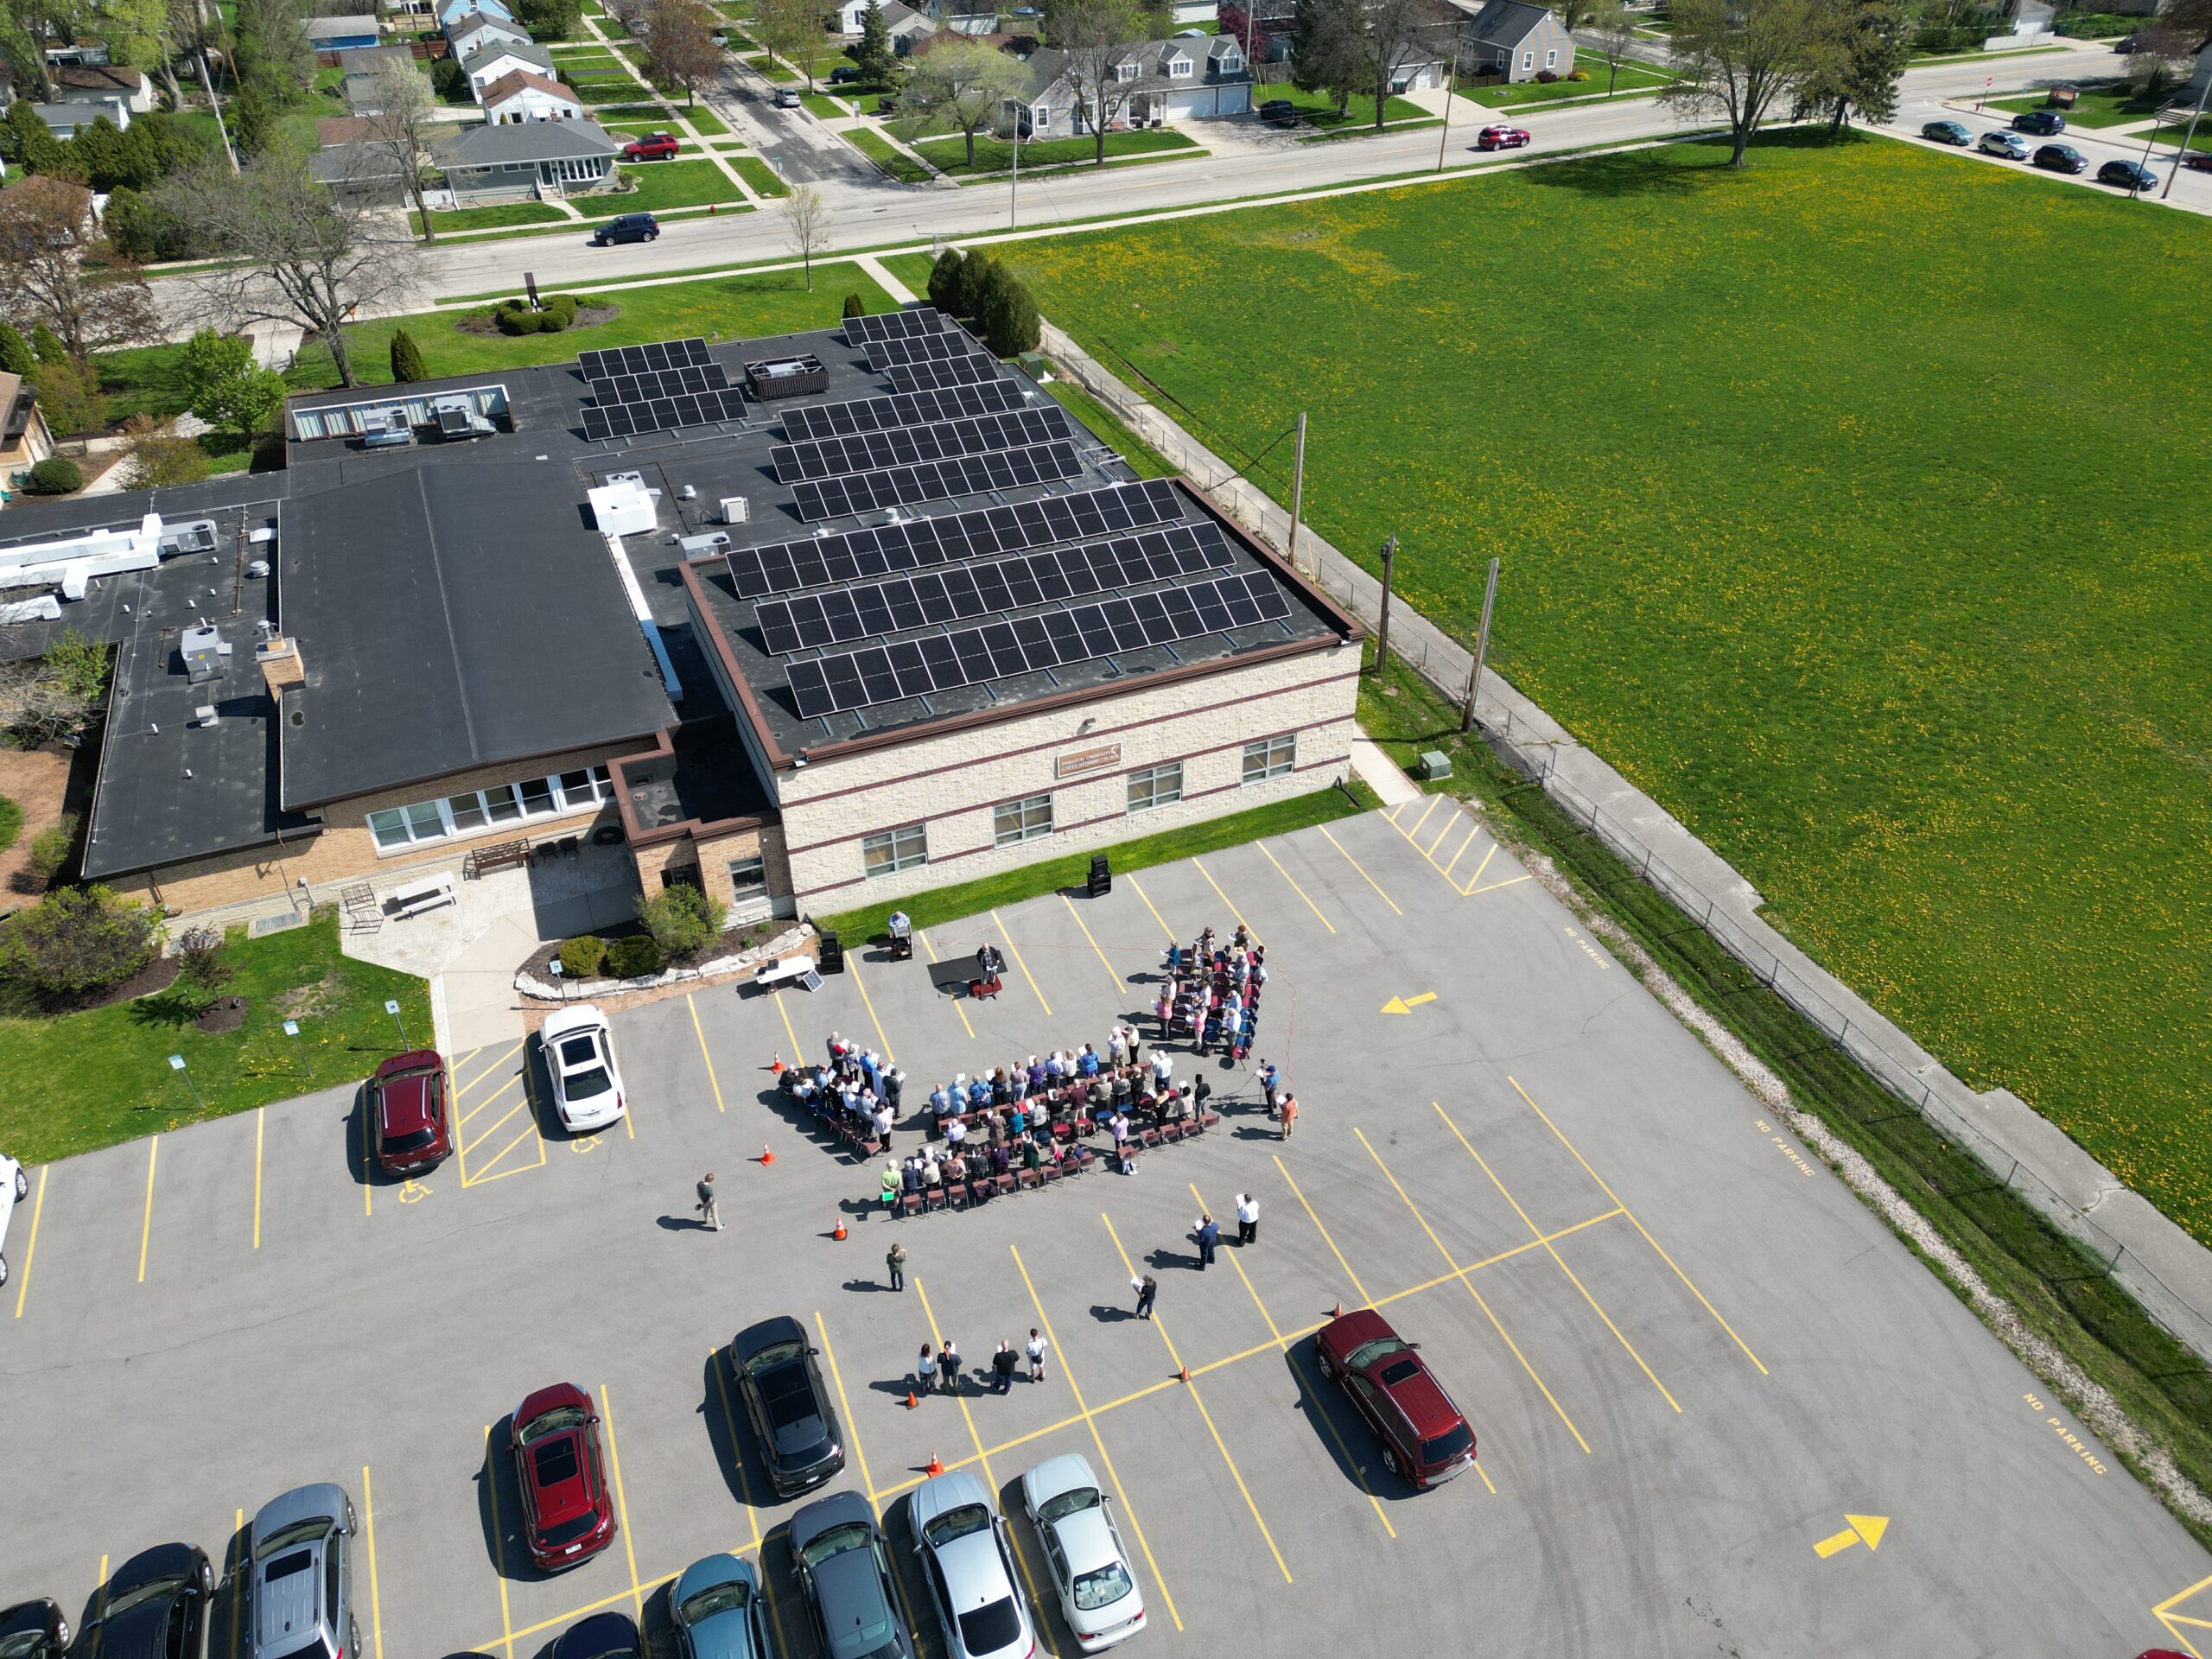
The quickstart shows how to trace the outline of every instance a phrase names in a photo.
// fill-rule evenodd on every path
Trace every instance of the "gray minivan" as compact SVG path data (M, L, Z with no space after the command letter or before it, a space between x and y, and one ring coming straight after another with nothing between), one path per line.
M351 1609L353 1581L349 1541L358 1532L354 1508L342 1488L325 1482L297 1489L268 1503L256 1514L250 1531L247 1621L250 1659L348 1659L359 1654L359 1630Z

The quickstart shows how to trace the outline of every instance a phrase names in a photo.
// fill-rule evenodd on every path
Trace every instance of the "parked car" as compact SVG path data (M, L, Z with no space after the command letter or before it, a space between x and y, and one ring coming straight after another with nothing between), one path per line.
M2010 125L2017 131L2034 136L2049 137L2063 132L2067 128L2066 118L2057 111L2044 109L2021 112L2014 117Z
M757 1575L752 1564L721 1553L696 1561L678 1576L671 1592L670 1609L683 1659L767 1659L771 1654L763 1622L763 1601Z
M1417 1345L1402 1340L1377 1311L1363 1309L1341 1315L1316 1333L1316 1360L1323 1376L1337 1380L1379 1440L1384 1469L1421 1490L1427 1490L1464 1472L1476 1462L1476 1440L1471 1427L1420 1356Z
M612 1125L623 1116L625 1106L621 1080L613 1058L608 1020L595 1005L587 1003L560 1010L544 1022L539 1033L562 1127L575 1134L590 1133Z
M358 1626L352 1611L353 1580L349 1541L357 1534L356 1511L346 1492L334 1483L322 1483L294 1490L266 1503L256 1515L248 1535L247 1637L250 1659L353 1659L360 1653Z
M832 86L846 85L859 80L861 70L855 65L848 64L834 67L829 76L829 82Z
M1105 1494L1084 1456L1067 1453L1047 1459L1025 1472L1021 1483L1024 1510L1040 1541L1065 1618L1085 1654L1102 1650L1143 1630L1146 1611L1128 1554Z
M1971 132L1963 124L1954 120L1938 120L1923 124L1921 136L1930 141L1965 148L1973 142Z
M590 239L591 245L599 246L656 240L659 232L655 216L649 212L620 214L597 228Z
M1290 99L1276 99L1264 101L1259 105L1257 113L1262 121L1268 125L1287 128L1294 127L1301 124L1303 117L1297 105Z
M130 1557L107 1581L96 1602L94 1616L78 1633L71 1659L200 1659L205 1649L209 1601L216 1579L206 1552L190 1544L171 1542ZM0 1654L13 1654L0 1637Z
M1524 147L1530 143L1533 135L1527 130L1503 124L1491 124L1480 129L1477 139L1478 148L1485 150L1498 150Z
M388 1174L404 1177L428 1172L452 1154L453 1135L448 1103L447 1071L442 1056L433 1050L421 1050L393 1057L380 1064L368 1084L366 1114L373 1153L380 1167Z
M1980 152L2011 160L2026 160L2031 153L2031 148L2018 134L2006 130L1994 130L1984 133L1977 142L1976 147Z
M617 1525L598 1432L600 1419L588 1395L573 1384L561 1383L537 1390L526 1397L514 1412L510 1439L529 1552L540 1570L550 1573L575 1567L607 1547L616 1535Z
M1028 1659L1037 1649L1029 1613L1016 1586L1016 1564L1007 1528L980 1478L961 1469L926 1479L910 1497L910 1515L931 1599L951 1659Z
M588 1617L564 1632L553 1644L550 1659L644 1659L639 1630L629 1616L613 1611L603 1611Z
M773 101L775 107L791 109L802 107L802 99L799 92L795 87L780 87L775 93Z
M680 150L680 142L677 136L665 132L653 132L639 136L624 144L622 153L625 159L631 161L646 161L675 158Z
M70 1639L70 1628L60 1604L51 1599L36 1599L0 1610L0 1659L61 1659Z
M804 1328L796 1319L783 1315L749 1325L733 1338L729 1350L730 1365L777 1496L789 1497L813 1489L842 1471L845 1462L838 1423Z
M2196 150L2192 149L2183 153L2178 165L2191 170L2212 172L2212 151Z
M896 1600L887 1545L870 1505L859 1493L849 1491L823 1497L794 1511L787 1525L796 1576L812 1616L817 1647L830 1659L915 1659Z
M2099 168L2096 176L2099 182L2137 191L2155 189L2159 182L2158 175L2148 166L2134 160L2113 160L2107 162Z
M4 1249L10 1224L15 1207L28 1196L29 1185L27 1176L18 1161L0 1154L0 1285L6 1284L10 1271Z
M2087 157L2072 146L2064 144L2048 144L2037 148L2032 157L2032 165L2037 168L2078 175L2086 171L2089 164Z

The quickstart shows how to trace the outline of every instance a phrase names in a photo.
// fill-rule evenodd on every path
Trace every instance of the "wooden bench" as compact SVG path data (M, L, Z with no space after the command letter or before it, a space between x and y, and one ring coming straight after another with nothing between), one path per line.
M451 873L442 872L404 884L391 892L386 901L393 916L404 918L442 906L458 903Z
M528 864L531 857L531 843L526 840L513 840L477 847L468 854L464 868L466 879L476 880L488 871Z

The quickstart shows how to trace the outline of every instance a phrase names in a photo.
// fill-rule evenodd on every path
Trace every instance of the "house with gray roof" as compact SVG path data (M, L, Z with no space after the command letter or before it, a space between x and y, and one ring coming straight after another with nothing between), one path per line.
M376 88L378 66L391 63L411 72L414 60L411 51L403 45L370 48L352 48L339 53L339 67L344 72L344 92L348 108L359 116L379 113L380 105Z
M530 44L533 39L527 29L504 16L473 8L457 15L442 27L451 54L458 60L499 43Z
M301 27L313 51L334 53L349 49L374 48L380 43L380 31L374 15L353 15L349 16L310 17L303 20Z
M1478 4L1465 0L1451 0L1465 20L1458 31L1462 73L1477 75L1493 74L1508 83L1535 81L1548 72L1554 78L1565 78L1574 67L1575 48L1573 37L1555 14L1544 7L1516 0L1486 0Z
M499 40L461 59L461 67L477 101L481 102L486 88L517 70L531 71L550 79L558 79L555 62L549 50L534 43Z
M1135 42L1116 49L1109 61L1120 104L1112 126L1133 128L1178 124L1182 120L1243 114L1251 109L1254 78L1239 41L1224 35ZM1046 46L1025 60L1031 78L1024 99L1007 104L1009 124L1018 112L1024 130L1032 136L1060 137L1090 131L1087 91L1071 73L1070 54Z
M574 195L610 188L618 179L619 145L595 121L578 119L492 123L465 128L433 145L433 156L458 207L543 194Z

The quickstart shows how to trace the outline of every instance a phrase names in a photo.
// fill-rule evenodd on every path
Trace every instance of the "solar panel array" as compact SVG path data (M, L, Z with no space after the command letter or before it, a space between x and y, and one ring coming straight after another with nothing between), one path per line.
M866 350L871 365L880 369L897 367L923 361L937 361L973 355L987 355L973 337L957 328L949 332L917 334L904 338L868 342Z
M832 479L800 482L795 488L795 506L801 518L817 520L868 512L893 506L1059 481L1081 475L1085 467L1071 442L1062 441L1036 446L959 457Z
M579 364L588 380L594 405L582 410L587 440L600 441L745 417L745 393L729 384L725 369L712 361L703 339L696 338L580 353Z
M1182 518L1175 488L1167 480L1152 480L1007 505L987 507L874 529L729 550L725 559L738 594L746 600L882 575L1137 530Z
M1068 436L1067 421L1056 404L922 426L842 436L779 446L772 451L771 461L779 482L825 478L1048 442Z
M952 690L966 684L1077 663L1284 616L1290 608L1271 574L1255 570L1188 587L1122 597L789 664L788 677L798 712L803 718Z
M673 340L580 352L578 362L588 380L680 367L688 365L706 365L711 361L704 339L696 336Z
M802 442L1001 412L1025 404L1027 396L1010 381L995 380L985 384L785 410L780 416L788 439Z
M999 379L999 364L987 354L979 353L938 361L914 363L889 368L887 372L898 393L906 394L991 383Z
M907 338L941 332L950 326L948 318L933 308L921 307L883 314L867 315L844 320L844 332L849 343L858 346L885 340Z
M1134 587L1223 567L1233 563L1233 553L1217 526L1204 522L1193 525L1176 524L1108 542L1048 551L787 600L762 600L755 612L767 652L779 656L799 649L841 644L869 635L913 630L1075 598L1119 587Z

